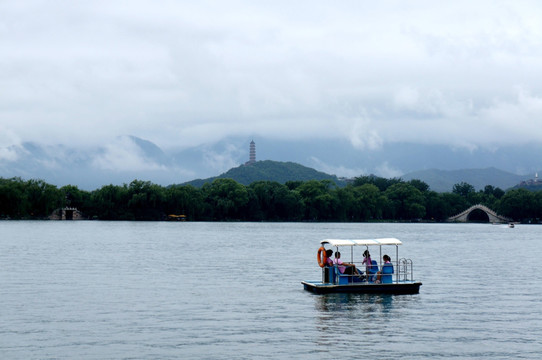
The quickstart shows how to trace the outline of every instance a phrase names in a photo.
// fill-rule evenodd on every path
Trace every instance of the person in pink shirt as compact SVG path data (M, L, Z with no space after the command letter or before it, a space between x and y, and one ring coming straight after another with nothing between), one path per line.
M362 264L366 264L366 272L369 273L372 265L372 263L369 251L367 250L365 250L363 254L364 260L363 258Z
M326 266L333 266L333 259L331 259L332 254L333 256L333 251L331 249L327 249L329 250L326 250Z
M335 253L335 258L332 262L337 265L340 273L342 274L345 273L349 275L359 275L359 273L356 268L354 264L346 263L342 262L340 258L341 254L337 250Z

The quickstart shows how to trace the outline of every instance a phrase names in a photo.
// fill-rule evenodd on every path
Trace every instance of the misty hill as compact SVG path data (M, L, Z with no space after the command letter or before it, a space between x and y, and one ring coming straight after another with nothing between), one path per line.
M23 142L0 148L0 176L5 178L18 177L25 179L40 179L58 186L71 184L85 190L92 190L107 184L118 184L129 183L135 179L146 180L165 186L187 182L199 186L218 177L230 177L245 185L260 180L270 180L283 183L289 180L329 179L341 187L345 183L329 173L335 173L342 170L323 170L328 169L351 169L339 175L359 176L372 173L385 178L395 177L397 173L403 173L403 180L419 179L427 183L433 191L450 192L456 183L467 182L479 190L488 184L506 190L526 181L533 179L535 172L522 176L511 173L510 164L518 168L540 169L540 147L503 150L508 158L494 157L492 161L509 167L499 170L489 166L489 157L482 157L485 161L476 161L472 154L451 154L444 148L403 145L371 153L360 152L347 144L327 141L293 143L273 141L262 139L258 141L258 153L276 161L261 161L249 166L237 166L248 159L246 139L230 139L208 146L190 147L183 150L170 149L164 150L154 143L131 135L124 135L110 139L98 146L80 147L60 144L50 145L34 142ZM394 172L388 173L374 171L384 160ZM415 169L420 165L434 169L412 172L408 169ZM455 170L456 166L468 167L472 170ZM441 159L454 159L451 163ZM409 163L413 159L420 161Z
M258 161L249 165L243 165L233 168L218 176L205 179L198 179L184 183L183 185L192 185L200 188L204 183L211 182L218 178L230 178L243 185L249 185L254 182L259 181L275 181L283 184L288 181L328 180L330 180L338 186L344 186L345 182L339 179L334 175L330 175L296 163L290 162L282 162L267 160L263 161Z
M527 180L528 176L524 175L517 175L491 167L490 168L480 169L450 170L452 171L433 169L412 172L404 175L402 179L406 181L414 179L422 180L430 186L431 190L439 192L451 192L455 184L464 182L474 186L476 190L481 190L487 185L491 185L506 190L518 184L522 181Z

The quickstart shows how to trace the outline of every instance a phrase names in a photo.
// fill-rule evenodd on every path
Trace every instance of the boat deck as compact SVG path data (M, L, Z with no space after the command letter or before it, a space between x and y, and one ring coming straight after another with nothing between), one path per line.
M422 284L421 282L411 281L402 281L386 284L368 283L366 282L340 285L331 283L323 283L320 281L302 281L305 290L318 294L322 294L338 292L365 293L369 294L373 293L384 294L419 294L419 289Z

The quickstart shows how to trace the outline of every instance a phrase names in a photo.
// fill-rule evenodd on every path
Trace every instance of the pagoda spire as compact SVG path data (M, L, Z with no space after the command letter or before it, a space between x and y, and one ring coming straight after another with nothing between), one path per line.
M256 153L255 142L252 140L250 143L249 161L247 162L250 164L252 164L256 162Z

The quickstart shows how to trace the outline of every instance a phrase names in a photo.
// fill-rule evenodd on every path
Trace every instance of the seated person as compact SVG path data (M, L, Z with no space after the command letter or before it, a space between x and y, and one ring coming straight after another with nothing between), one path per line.
M335 252L335 258L332 262L337 265L340 273L343 274L353 275L357 275L359 276L361 275L354 264L346 263L342 262L340 258L341 255L339 251Z
M332 254L333 256L333 251L331 249L327 249L329 250L326 250L326 262L325 266L333 266L333 259L331 259Z
M387 255L383 256L384 263L382 267L382 270L377 272L377 278L376 283L390 283L392 282L392 278L391 274L395 273L394 272L393 265L391 262L391 258Z
M334 272L330 271L333 266L333 259L330 257L333 255L333 251L330 249L326 249L325 253L324 276L325 282L333 282Z

